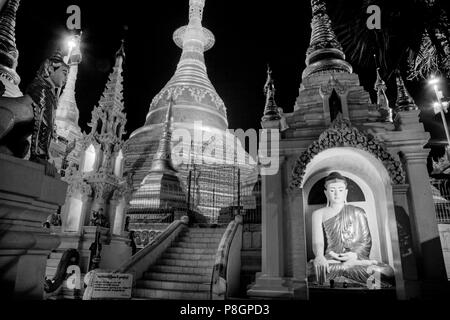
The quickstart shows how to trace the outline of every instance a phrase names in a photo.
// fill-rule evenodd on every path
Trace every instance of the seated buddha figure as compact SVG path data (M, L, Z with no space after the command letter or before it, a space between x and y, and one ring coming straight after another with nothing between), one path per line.
M321 208L312 213L312 247L315 258L308 265L308 279L312 282L324 283L332 280L338 286L366 287L370 282L374 283L377 278L379 288L385 288L392 287L395 282L393 269L388 265L369 258L372 242L366 214L362 208L346 204L348 190L347 189L347 179L337 172L331 172L325 180L325 194L328 200L327 207Z

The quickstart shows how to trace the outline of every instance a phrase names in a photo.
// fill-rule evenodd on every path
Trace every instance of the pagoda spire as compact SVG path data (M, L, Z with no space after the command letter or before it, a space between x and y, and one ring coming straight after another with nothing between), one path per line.
M82 57L80 49L81 39L81 35L72 35L69 40L69 53L67 57L67 62L70 67L65 87L59 99L56 114L57 135L64 136L63 132L57 132L59 131L67 129L71 127L81 133L78 123L79 117L79 112L75 97L75 88L78 71L78 65L82 62Z
M182 49L181 56L174 74L161 91L153 98L146 120L144 127L149 127L153 125L159 125L159 121L165 113L167 105L164 98L168 95L172 96L175 102L174 107L177 111L174 115L174 126L181 118L185 121L193 120L194 115L198 119L199 113L208 114L208 116L203 116L204 124L222 130L226 130L228 126L225 104L217 93L208 76L204 56L204 52L210 49L215 44L215 38L212 32L202 26L203 11L205 4L205 0L189 0L189 21L187 25L179 28L174 32L173 37L174 43ZM181 100L183 100L182 104L184 108L180 108Z
M16 85L20 84L20 78L16 71L16 68L18 64L18 59L19 53L16 46L15 37L16 15L20 2L20 0L7 0L1 9L0 16L0 75L6 75L9 81Z
M96 106L92 112L91 122L89 125L92 129L90 135L96 136L99 142L105 144L117 143L122 140L122 137L125 132L126 115L123 111L124 107L123 98L123 67L125 55L124 50L124 40L122 40L121 45L115 56L115 64L107 82L106 86L97 106Z
M159 142L158 148L154 156L150 172L167 172L176 173L177 171L174 167L172 162L171 153L171 141L172 133L171 129L172 119L172 109L174 102L172 97L169 97L168 102L168 106L167 110L161 138Z
M278 120L281 118L280 114L278 110L278 107L275 101L275 90L274 81L272 77L272 71L268 65L267 72L267 78L266 82L264 86L264 90L266 98L264 113L264 116L262 117L262 121L267 121Z
M389 101L386 94L387 87L385 83L381 77L379 72L380 68L378 67L376 70L377 78L374 87L374 89L377 93L377 107L379 112L380 112L382 119L386 122L392 122L392 110L389 106Z
M116 53L115 58L115 64L112 72L109 77L104 91L99 101L99 106L104 109L112 109L117 112L122 111L124 107L123 102L123 66L125 58L124 43L123 38L121 41L121 45Z
M306 64L307 66L303 73L302 77L305 78L312 74L326 71L351 73L352 69L351 65L345 61L345 55L341 46L333 30L331 21L328 15L324 0L311 0L312 15L310 44L306 53Z
M397 68L396 73L397 95L396 106L395 111L402 111L417 110L418 108L414 100L409 93L404 83L403 79L399 70Z

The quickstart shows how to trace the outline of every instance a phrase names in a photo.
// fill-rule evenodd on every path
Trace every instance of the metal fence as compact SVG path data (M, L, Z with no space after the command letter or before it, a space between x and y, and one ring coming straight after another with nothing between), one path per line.
M439 178L441 179L432 178L430 182L435 209L437 222L440 224L450 224L450 178Z

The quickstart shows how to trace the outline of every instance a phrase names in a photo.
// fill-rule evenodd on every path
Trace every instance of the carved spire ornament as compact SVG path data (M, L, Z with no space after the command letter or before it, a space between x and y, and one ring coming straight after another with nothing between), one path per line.
M389 101L386 94L387 87L385 83L381 77L379 71L380 67L376 69L377 78L374 87L374 89L377 93L377 106L378 110L381 115L383 121L388 122L392 122L392 110L389 106Z
M16 71L19 53L15 41L16 14L21 0L8 0L3 6L0 13L0 73L6 73L10 81L16 85L20 84L20 78Z
M268 65L267 74L267 78L266 82L264 86L264 91L266 98L265 108L264 112L264 116L262 117L262 121L267 121L278 120L281 118L277 105L275 101L275 90L274 81L271 75L272 71Z
M95 136L99 142L106 142L121 141L122 137L125 133L124 129L126 121L126 115L122 112L124 108L123 99L123 66L125 54L124 53L124 41L122 40L120 48L116 53L115 66L114 64L113 70L109 77L104 91L99 101L99 105L92 112L92 119L89 125L92 129L91 134Z
M404 83L403 79L399 70L397 68L396 73L397 95L396 106L395 111L402 111L417 110L418 108L414 100L409 93Z
M171 129L172 117L172 107L174 102L170 96L168 103L169 105L167 109L166 117L165 121L163 125L163 130L161 139L159 143L157 151L154 156L150 172L169 172L176 173L177 171L174 167L172 162L171 153L171 141L172 133Z
M312 13L310 46L309 44L307 51L306 63L307 67L304 71L302 77L304 78L316 73L329 71L338 72L344 72L351 73L352 69L351 65L345 61L345 55L342 50L342 47L337 38L333 30L331 21L327 13L325 2L322 0L311 0Z
M66 84L58 103L58 107L56 111L56 116L57 134L71 141L73 137L69 136L69 132L76 134L77 138L81 137L81 130L78 124L79 114L75 97L75 88L78 71L78 65L82 62L82 57L80 49L81 36L76 35L71 37L70 41L73 45L67 57L68 64L70 67Z
M162 134L157 151L154 156L150 172L144 177L139 188L134 194L130 203L130 208L128 212L131 224L141 221L150 221L153 219L160 219L161 209L164 209L169 215L176 210L185 210L187 206L185 193L173 165L171 155L171 138L172 134L171 129L172 107L174 103L173 98L169 96L168 101L168 106ZM156 217L151 215L157 213Z

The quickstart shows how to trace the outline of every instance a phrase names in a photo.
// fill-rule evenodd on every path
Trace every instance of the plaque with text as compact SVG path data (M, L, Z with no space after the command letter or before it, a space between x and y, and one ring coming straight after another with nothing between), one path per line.
M87 282L88 286L86 289L85 294L83 299L131 299L132 287L133 282L133 278L132 274L115 273L99 272L93 272Z

